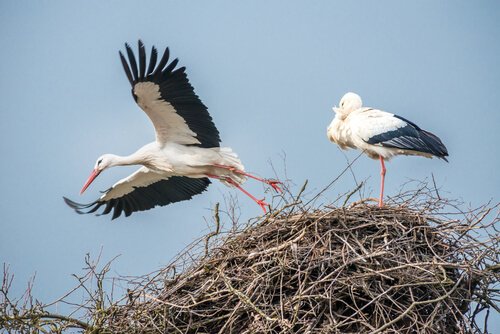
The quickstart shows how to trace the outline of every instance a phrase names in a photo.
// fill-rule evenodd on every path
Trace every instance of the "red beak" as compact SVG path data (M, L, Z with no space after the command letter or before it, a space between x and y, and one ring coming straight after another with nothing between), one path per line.
M83 193L94 180L100 173L101 171L94 169L86 182L82 188L80 192L80 194L84 194Z

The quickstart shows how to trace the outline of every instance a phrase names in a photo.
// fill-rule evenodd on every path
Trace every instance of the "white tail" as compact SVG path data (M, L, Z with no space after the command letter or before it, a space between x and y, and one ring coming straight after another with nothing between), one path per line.
M221 157L222 158L220 163L221 165L230 166L235 168L240 171L244 172L244 167L241 161L236 153L232 151L232 149L228 147L213 148L217 150ZM237 173L231 172L231 178L240 185L245 182L246 178L244 175ZM222 179L221 182L229 186L233 186L231 184L227 184Z

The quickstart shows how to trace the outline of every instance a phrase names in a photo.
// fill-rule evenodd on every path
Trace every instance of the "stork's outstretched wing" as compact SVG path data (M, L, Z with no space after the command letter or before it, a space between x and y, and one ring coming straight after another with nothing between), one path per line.
M195 145L206 148L218 147L220 142L219 134L206 107L194 92L185 72L185 67L176 68L179 59L175 59L169 63L169 49L167 48L157 66L158 53L154 45L152 49L149 64L146 64L146 53L143 43L139 39L138 46L138 66L134 54L129 45L125 43L128 61L120 51L120 58L127 76L132 86L132 93L135 100L152 121L156 132L156 139L160 144L170 141L186 145Z
M204 192L211 182L208 178L191 178L179 176L174 176L165 178L165 176L151 171L147 167L142 167L128 177L119 181L108 190L97 200L89 204L79 204L64 197L65 202L77 212L83 214L96 212L100 207L104 206L104 210L100 215L110 213L113 209L113 214L112 219L119 217L123 211L126 217L134 212L148 210L156 206L163 206L172 203L190 199L195 195Z

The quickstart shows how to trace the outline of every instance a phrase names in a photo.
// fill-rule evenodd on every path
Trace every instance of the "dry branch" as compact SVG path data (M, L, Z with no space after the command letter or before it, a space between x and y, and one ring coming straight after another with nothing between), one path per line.
M87 275L79 280L91 295L85 307L89 316L83 320L71 319L57 319L68 326L81 328L82 332L117 333L144 332L179 333L483 333L490 311L499 312L500 240L497 230L499 206L484 206L474 210L464 210L462 206L437 196L436 190L423 185L416 190L405 191L387 201L388 205L381 209L364 201L347 204L348 200L359 188L348 194L343 206L315 208L299 196L291 196L282 206L261 219L240 227L237 232L222 232L218 206L215 211L215 231L191 246L172 263L159 272L142 277L125 279L130 289L124 298L114 301L104 295L102 282L109 266L100 271L89 265L91 276L95 278L97 291L86 287ZM50 319L41 306L19 307L8 298L9 277L5 279L0 304L0 327L13 328L33 323L41 328ZM25 319L31 315L38 317L39 322Z

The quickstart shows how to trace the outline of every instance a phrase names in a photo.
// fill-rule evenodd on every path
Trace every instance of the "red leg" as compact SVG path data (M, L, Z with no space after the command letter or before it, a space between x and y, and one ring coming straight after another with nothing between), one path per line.
M270 179L264 179L245 172L237 169L234 167L226 166L224 165L214 164L215 167L227 169L236 173L240 174L267 184L271 186L275 191L279 192L283 192L283 190L278 186L283 183L279 182L281 181Z
M384 186L384 185L386 170L383 158L380 155L379 157L381 165L381 188L379 202L379 207L382 207L383 205Z
M270 205L263 201L265 199L259 200L244 189L237 183L229 177L221 177L211 174L207 174L208 177L213 178L219 179L223 179L240 190L241 191L248 196L260 206L264 212L264 214L267 213L266 206Z

